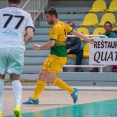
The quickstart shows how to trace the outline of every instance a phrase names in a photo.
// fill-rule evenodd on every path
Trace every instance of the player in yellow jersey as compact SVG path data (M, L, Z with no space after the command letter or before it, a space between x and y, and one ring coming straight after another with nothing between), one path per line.
M47 20L48 24L53 25L51 29L49 34L50 40L45 44L41 46L36 44L34 46L34 50L44 50L50 48L50 54L44 63L42 69L39 74L39 78L37 82L36 87L35 86L33 97L28 100L22 103L25 104L38 104L39 102L38 98L44 89L46 85L46 81L47 82L59 87L60 88L69 92L71 95L73 99L73 101L75 104L78 98L78 90L77 88L73 88L67 84L62 80L59 78L57 78L57 76L60 72L64 65L66 64L67 60L66 42L67 34L70 33L78 37L83 38L87 41L91 43L92 43L95 41L91 38L89 38L78 32L69 26L65 23L59 20L58 19L58 15L55 9L53 8L51 8L45 12L46 22Z

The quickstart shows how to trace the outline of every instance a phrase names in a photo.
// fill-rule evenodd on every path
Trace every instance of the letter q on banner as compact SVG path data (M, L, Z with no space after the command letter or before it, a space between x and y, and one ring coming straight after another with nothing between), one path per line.
M90 49L89 64L98 64L102 65L103 64L110 65L117 64L117 38L97 38L99 39L95 39L94 45L92 44L90 44L90 48L89 51Z

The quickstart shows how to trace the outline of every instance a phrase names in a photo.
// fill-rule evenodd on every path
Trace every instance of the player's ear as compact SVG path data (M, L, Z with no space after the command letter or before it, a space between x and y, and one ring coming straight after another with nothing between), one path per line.
M52 15L52 18L56 19L56 16L54 15Z
M22 0L21 0L20 5L22 4Z
M7 1L8 7L10 5L8 1L8 0Z
M21 0L19 4L18 3L18 7L20 7L22 3L22 0Z

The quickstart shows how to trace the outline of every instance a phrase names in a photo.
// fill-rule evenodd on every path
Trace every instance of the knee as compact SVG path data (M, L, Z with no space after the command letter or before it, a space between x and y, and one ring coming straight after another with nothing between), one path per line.
M77 48L76 53L83 53L83 49L84 48L81 47Z
M1 75L0 73L0 79L4 80L5 76L6 75Z
M81 48L80 46L79 51L81 51L82 53L83 49L82 46Z
M48 77L46 78L46 82L52 84L53 82L52 78Z
M47 76L47 71L46 70L42 70L39 74L39 80L45 80Z
M50 74L52 73L48 74L47 79L46 77L46 82L53 84L54 80L55 80L56 76L55 74Z
M22 90L22 86L20 81L18 80L13 80L12 82L12 86L15 87L15 90L20 91Z

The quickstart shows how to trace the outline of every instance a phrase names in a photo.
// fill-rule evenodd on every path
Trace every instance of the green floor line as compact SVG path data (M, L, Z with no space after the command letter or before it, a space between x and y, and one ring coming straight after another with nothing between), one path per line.
M22 117L117 117L117 99L112 99L114 100L109 100L97 102L83 104L73 105L74 106L69 106L58 108L51 109L35 112L31 112L22 114ZM12 116L4 116L7 117L14 117Z

